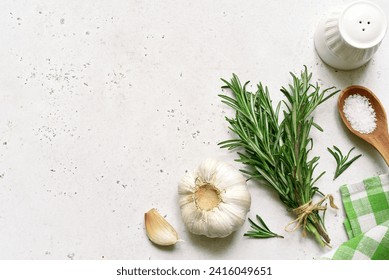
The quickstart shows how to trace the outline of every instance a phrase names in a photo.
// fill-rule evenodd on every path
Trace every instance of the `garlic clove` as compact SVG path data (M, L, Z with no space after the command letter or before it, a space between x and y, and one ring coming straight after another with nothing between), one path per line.
M154 243L158 245L165 246L174 245L178 240L178 235L174 228L159 214L157 210L153 208L146 213L145 214L145 221L146 233L149 239Z

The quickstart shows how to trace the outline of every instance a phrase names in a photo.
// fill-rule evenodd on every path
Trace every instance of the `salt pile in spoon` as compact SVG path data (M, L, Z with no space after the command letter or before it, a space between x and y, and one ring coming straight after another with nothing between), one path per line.
M372 132L376 129L376 114L368 98L359 94L353 94L348 96L344 101L343 111L345 115L352 128L357 131L364 134L368 134Z

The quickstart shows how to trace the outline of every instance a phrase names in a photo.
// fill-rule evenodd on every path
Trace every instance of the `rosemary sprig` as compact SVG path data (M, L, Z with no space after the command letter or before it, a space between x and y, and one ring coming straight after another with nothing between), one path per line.
M342 153L338 147L334 145L333 150L329 148L326 149L332 154L332 156L335 158L337 165L335 173L333 180L334 180L339 176L354 162L359 158L363 155L361 154L360 154L351 159L352 160L347 161L351 153L355 148L356 147L351 148L347 155L345 156L344 157Z
M259 82L256 93L246 91L247 81L243 87L235 73L230 82L221 79L226 84L222 87L232 90L232 97L223 94L219 95L224 103L236 111L235 117L231 118L226 117L230 130L236 134L237 138L218 143L222 148L233 149L240 148L238 161L249 167L245 170L241 170L252 179L258 179L277 192L281 200L288 208L293 210L310 203L315 194L323 195L315 185L324 172L315 177L314 172L318 164L319 157L309 157L309 153L314 145L310 133L312 127L322 130L314 121L312 114L317 107L338 92L330 88L321 91L318 84L314 85L310 83L312 75L305 67L299 78L291 73L294 82L286 88L282 87L281 91L287 99L283 101L285 108L282 121L278 120L281 107L281 101L274 111L268 89ZM303 231L311 232L322 246L329 244L330 239L325 230L323 218L316 209L304 215L304 221L299 220L299 225L303 225Z
M250 223L252 230L251 230L244 234L244 236L247 236L253 238L273 238L271 237L285 238L282 236L272 232L267 226L263 220L259 215L256 215L256 218L258 222L258 225L249 218L248 219Z

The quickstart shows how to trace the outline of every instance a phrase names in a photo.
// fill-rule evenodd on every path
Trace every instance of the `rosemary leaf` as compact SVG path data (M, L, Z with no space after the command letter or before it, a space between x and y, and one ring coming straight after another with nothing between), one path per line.
M347 161L351 153L355 148L356 147L351 148L349 152L348 152L346 156L344 156L340 149L336 146L333 146L333 150L329 148L326 149L329 151L336 161L337 165L335 172L335 174L333 180L334 180L339 176L347 169L351 166L352 163L362 156L362 154L360 154L352 158L351 160Z
M257 224L249 218L248 219L250 223L252 230L251 230L244 234L244 236L247 236L253 238L271 238L273 237L284 238L284 237L273 232L269 229L263 220L259 215L255 215L258 222L258 224Z

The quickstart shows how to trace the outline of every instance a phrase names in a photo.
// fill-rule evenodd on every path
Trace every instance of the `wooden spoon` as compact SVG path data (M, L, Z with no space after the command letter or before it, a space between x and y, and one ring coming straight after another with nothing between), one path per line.
M389 166L389 139L387 119L386 114L384 108L382 104L376 96L369 89L362 86L353 85L343 90L339 96L338 101L338 110L341 118L348 129L355 135L371 144L382 156L385 160ZM373 132L366 134L361 133L354 129L352 127L345 116L343 110L344 102L347 97L354 94L358 94L364 96L369 99L370 102L375 111L376 115L376 128Z

